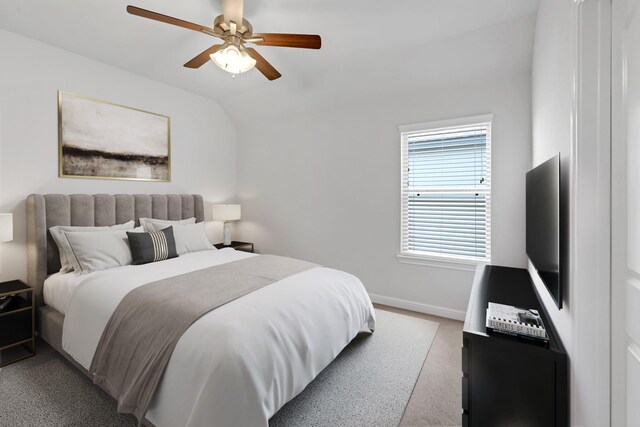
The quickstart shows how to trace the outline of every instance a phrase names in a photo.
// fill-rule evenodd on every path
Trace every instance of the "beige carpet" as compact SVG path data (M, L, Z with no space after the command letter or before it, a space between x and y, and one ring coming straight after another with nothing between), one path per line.
M438 328L438 323L385 310L376 309L376 329L374 334L362 333L354 339L327 368L322 371L306 389L281 409L269 422L270 427L398 427Z
M395 313L391 310L376 310L378 324L374 335L364 334L356 338L340 355L306 390L274 416L272 425L295 426L396 427L406 415L407 403L411 396L421 402L418 391L421 381L417 380L427 372L424 362L431 344L439 329L438 323L426 320L418 316L408 316ZM36 357L0 369L0 427L71 426L136 426L135 419L129 415L117 414L114 401L49 346L41 341ZM404 425L428 425L421 420ZM427 389L424 394L432 393Z
M461 425L461 355L463 322L409 311L376 304L376 308L438 322L440 325L401 421L400 426L404 427L457 426Z
M130 416L118 415L115 410L115 402L95 386L81 373L46 345L42 344L36 357L2 369L0 373L0 406L7 410L6 404L12 400L16 417L9 417L5 414L0 415L0 427L34 426L74 426L78 425L112 426L135 425L134 419ZM461 390L461 367L462 322L381 306L375 306L379 309L437 322L439 326L421 370L419 361L395 419L394 426L401 419L400 426L460 426ZM27 373L28 380L22 394L14 389L21 383L7 374L22 369ZM405 349L415 344L431 341L432 334L428 339L416 336L408 343L398 344L392 347ZM402 416L402 409L409 394L410 398ZM396 325L399 330L409 331L407 327ZM418 378L412 392L410 392L417 374ZM377 333L373 337L382 338L381 334Z

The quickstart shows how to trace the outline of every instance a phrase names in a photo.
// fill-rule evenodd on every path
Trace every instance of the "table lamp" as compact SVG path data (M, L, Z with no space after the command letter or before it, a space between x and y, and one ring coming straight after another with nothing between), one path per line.
M0 213L0 242L7 242L13 240L13 228L12 213ZM0 297L0 310L4 309L11 301L11 296Z
M13 240L13 228L12 213L0 213L0 242L7 242Z
M231 245L231 233L230 222L236 220L241 220L241 205L237 204L228 204L226 205L213 205L212 210L212 217L214 221L224 221L224 235L223 244L227 246Z

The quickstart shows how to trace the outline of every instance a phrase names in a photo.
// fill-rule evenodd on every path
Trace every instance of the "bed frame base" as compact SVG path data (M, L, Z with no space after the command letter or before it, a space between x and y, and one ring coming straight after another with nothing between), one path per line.
M47 228L57 225L94 226L110 226L134 220L139 226L139 218L144 217L166 220L179 220L195 217L197 222L205 221L203 196L196 194L99 194L95 195L83 194L66 195L62 194L32 194L27 197L27 282L34 288L37 310L37 334L82 372L90 378L90 374L62 349L62 333L65 315L44 303L43 287L46 276L60 270L60 262L58 249ZM156 427L145 418L141 424L151 427Z
M42 339L64 357L75 367L88 377L92 378L88 371L63 350L62 345L62 333L64 321L64 315L53 308L46 305L38 306L36 319L38 335ZM143 426L152 427L156 426L145 418L141 421Z

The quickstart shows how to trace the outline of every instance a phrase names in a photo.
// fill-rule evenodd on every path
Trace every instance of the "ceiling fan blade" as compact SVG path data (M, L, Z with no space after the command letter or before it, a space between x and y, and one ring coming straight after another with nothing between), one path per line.
M216 52L221 49L224 45L213 45L186 63L185 62L184 67L195 69L200 67L210 60L210 55Z
M257 45L287 47L296 48L319 49L321 48L321 37L318 35L292 34L265 33L263 34L255 34L250 37L253 38L261 38L264 40L260 42L255 42Z
M245 48L247 52L256 62L256 67L264 76L270 80L278 79L281 75L276 69L253 48Z
M234 23L238 26L242 26L243 20L243 0L222 0L222 5L224 18L227 23ZM232 35L236 32L232 30Z
M177 26L212 35L216 35L212 29L204 26L161 14L144 9L129 5L126 9L128 13L138 16Z

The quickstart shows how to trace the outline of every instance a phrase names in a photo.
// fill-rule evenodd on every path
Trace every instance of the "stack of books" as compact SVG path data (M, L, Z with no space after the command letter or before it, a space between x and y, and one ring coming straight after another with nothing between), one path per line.
M524 309L508 305L499 304L489 302L486 315L486 328L488 333L496 333L510 335L529 342L548 347L549 343L549 338L543 322L537 310L531 309Z

